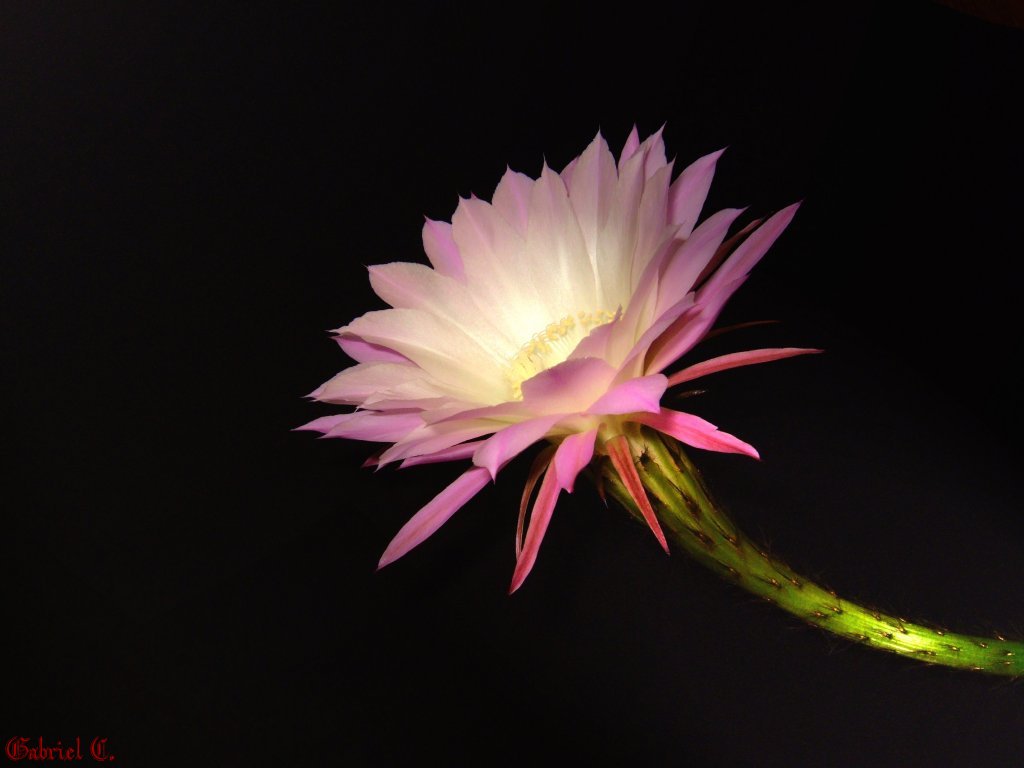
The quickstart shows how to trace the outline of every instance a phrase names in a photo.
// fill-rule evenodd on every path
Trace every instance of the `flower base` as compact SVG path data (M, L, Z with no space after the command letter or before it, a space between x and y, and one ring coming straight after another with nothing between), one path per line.
M1024 642L966 635L920 625L852 602L798 574L751 541L711 501L699 475L677 442L646 428L629 437L631 453L644 486L658 516L675 540L688 554L728 580L783 609L807 623L860 644L909 657L922 662L1012 677L1024 677ZM605 489L639 519L644 518L610 462L605 462L601 475Z

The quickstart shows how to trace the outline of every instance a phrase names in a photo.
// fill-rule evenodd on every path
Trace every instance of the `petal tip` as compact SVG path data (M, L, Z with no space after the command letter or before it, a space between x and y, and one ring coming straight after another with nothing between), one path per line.
M733 438L736 440L735 452L749 457L757 461L762 461L762 458L758 450L751 445L742 441L737 438Z
M803 198L785 207L779 212L784 214L787 219L787 222L793 218L805 201Z
M517 564L513 577L508 589L508 595L510 596L519 590L525 581L529 573L529 569L524 569L522 559Z
M496 483L497 474L500 468L495 466L490 457L486 456L481 456L478 458L475 454L472 458L472 462L475 466L486 470L490 484ZM483 446L476 451L479 452Z

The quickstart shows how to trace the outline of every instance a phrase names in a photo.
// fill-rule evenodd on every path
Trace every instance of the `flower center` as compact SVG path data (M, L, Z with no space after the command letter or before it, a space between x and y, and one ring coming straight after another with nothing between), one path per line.
M533 376L566 360L579 343L595 328L610 322L615 318L615 314L604 309L593 312L579 312L576 316L568 315L550 324L530 338L511 359L506 375L510 385L513 400L522 400L522 383Z

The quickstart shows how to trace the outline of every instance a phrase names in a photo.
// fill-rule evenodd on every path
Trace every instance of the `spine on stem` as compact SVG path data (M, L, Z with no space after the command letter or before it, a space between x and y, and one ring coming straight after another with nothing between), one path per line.
M657 514L677 544L716 573L804 621L848 640L928 663L1012 677L1024 677L1024 642L967 635L925 626L854 603L801 576L746 537L710 499L695 467L675 441L646 428L629 436L630 449L640 477ZM642 519L641 513L610 462L605 463L602 472L605 488L633 514Z

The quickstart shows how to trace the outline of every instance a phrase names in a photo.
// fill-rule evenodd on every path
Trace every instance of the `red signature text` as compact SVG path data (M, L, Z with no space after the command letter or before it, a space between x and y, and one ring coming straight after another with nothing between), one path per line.
M83 751L81 737L75 737L74 741L65 745L60 739L48 744L42 737L32 738L15 736L6 741L4 753L10 761L59 762L81 761L87 756L92 760L98 762L113 762L115 757L108 747L108 740L105 736L91 739L87 749Z

